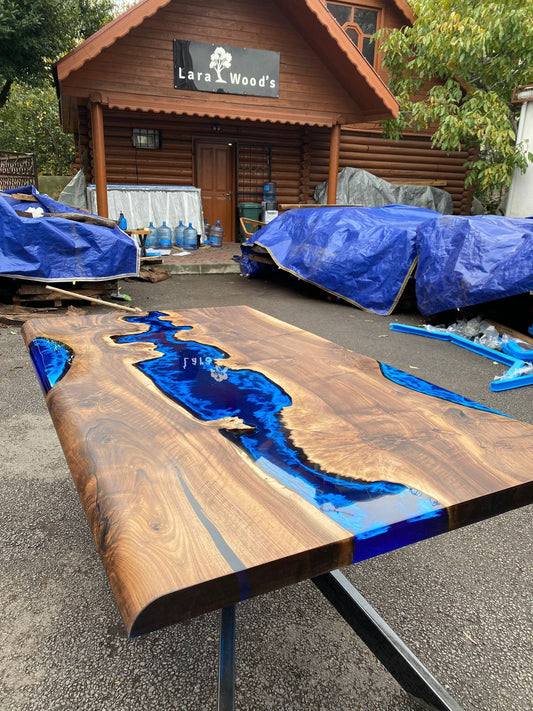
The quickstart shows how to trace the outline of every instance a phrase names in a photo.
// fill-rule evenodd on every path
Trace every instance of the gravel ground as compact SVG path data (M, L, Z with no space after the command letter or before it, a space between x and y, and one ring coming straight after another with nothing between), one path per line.
M216 708L218 614L210 614L135 640L128 640L95 549L48 413L17 327L0 328L0 405L4 414L0 434L0 615L0 711L98 711L207 710ZM345 574L450 692L465 711L533 711L531 506L350 567ZM262 709L345 711L414 711L417 707L309 582L246 601L237 608L236 706L242 711ZM135 282L122 285L137 305L149 309L182 308L243 303L532 423L531 388L492 394L488 384L503 367L450 345L388 331L389 320L420 325L423 319L413 311L382 318L330 300L302 284L249 281L235 275L176 276L158 284Z

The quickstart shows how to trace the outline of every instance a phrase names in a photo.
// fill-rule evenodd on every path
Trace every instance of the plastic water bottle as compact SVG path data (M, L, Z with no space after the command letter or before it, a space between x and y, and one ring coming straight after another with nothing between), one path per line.
M183 234L186 228L180 219L179 225L175 227L174 234L174 242L175 246L179 247L183 247Z
M159 227L158 232L159 245L161 249L170 249L172 242L172 233L171 229L167 226L165 221L163 221L162 225Z
M221 247L222 245L224 232L223 228L220 224L220 220L217 220L217 224L211 227L209 240L211 247Z
M204 219L204 234L202 238L202 244L207 246L210 244L209 237L210 239L210 234L211 226L208 224L206 219Z
M276 202L277 187L275 182L269 182L264 184L263 189L263 202L267 203L270 202Z
M193 226L191 222L189 222L189 226L184 230L183 237L183 248L190 251L198 249L198 238L196 230Z
M157 232L157 228L153 224L153 222L150 222L148 228L151 232L146 236L146 247L152 249L159 247L159 242Z
M122 211L121 211L119 215L118 224L119 228L123 230L127 230L127 222L125 217Z

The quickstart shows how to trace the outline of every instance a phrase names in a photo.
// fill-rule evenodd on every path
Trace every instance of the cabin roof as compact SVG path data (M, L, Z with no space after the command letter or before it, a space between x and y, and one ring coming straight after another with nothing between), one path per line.
M303 36L313 41L313 46L323 62L334 74L341 85L360 105L362 120L379 120L396 116L398 112L398 103L383 81L343 31L321 0L274 0L280 12L284 13ZM89 63L119 40L174 0L141 0L88 38L57 62L55 69L59 91L62 82ZM410 22L413 15L408 3L403 0L391 0L405 18ZM258 120L256 115L246 116L241 113L240 118ZM173 108L163 106L159 109L173 114Z
M395 5L398 10L411 25L415 21L416 17L412 9L409 4L406 0L392 0L393 4Z

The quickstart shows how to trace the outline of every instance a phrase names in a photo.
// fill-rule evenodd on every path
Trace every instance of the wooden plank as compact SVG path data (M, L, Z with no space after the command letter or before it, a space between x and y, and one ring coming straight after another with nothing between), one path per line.
M93 282L82 284L75 286L68 282L60 282L61 286L70 286L69 294L72 294L72 298L76 298L78 293L93 296L106 294L110 292L116 284L116 280L113 280L112 283L100 282ZM17 280L15 283L16 289L16 293L20 296L39 296L45 298L49 296L47 288L47 283L34 281Z
M117 226L117 221L103 217L89 214L74 212L66 212L62 213L57 212L53 213L44 213L42 217L50 217L59 218L89 224L91 225L107 227L113 229Z
M119 310L135 313L142 311L139 307L131 307L95 298L86 294L78 292L73 292L69 290L60 289L47 284L46 289L56 294L59 293L72 299L73 294L76 299L88 301L93 304L100 305Z
M392 184L396 184L415 185L441 187L447 186L447 181L445 180L426 179L422 178L418 179L400 178L398 179L391 179L389 182Z
M45 398L126 627L132 633L145 632L326 571L532 501L533 426L515 420L409 390L385 378L377 362L246 307L227 307L128 317L112 314L28 321L22 331L29 347L37 336L67 345L74 357L68 370L49 390Z
M252 261L260 262L269 265L275 265L275 263L272 257L262 254L257 254L251 253L249 256Z
M6 305L0 307L0 325L4 324L9 325L21 325L31 317L32 319L45 318L50 318L50 315L56 311L56 307L47 306L47 309L31 307L13 306ZM87 312L85 310L74 306L69 306L66 311L66 315L83 315Z
M285 211L293 209L312 208L339 207L362 207L362 205L350 204L329 204L307 203L280 203L278 206L279 211Z
M30 194L22 193L10 193L12 194L1 192L0 195L2 197L6 197L21 201L22 202L38 202L38 199L34 196Z

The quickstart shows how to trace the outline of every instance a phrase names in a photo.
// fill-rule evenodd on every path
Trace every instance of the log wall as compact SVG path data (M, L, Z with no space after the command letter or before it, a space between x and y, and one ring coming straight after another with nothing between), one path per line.
M194 144L197 139L221 140L272 145L272 180L277 183L279 203L312 202L315 186L328 178L330 130L254 122L219 121L197 118L187 118L155 113L108 111L104 112L104 124L108 183L191 185L195 184ZM449 154L432 148L428 135L409 135L398 141L385 139L375 130L344 128L341 135L340 168L357 166L391 182L416 181L423 184L433 181L443 181L447 184L441 187L451 193L455 214L469 214L473 191L463 189L466 172L463 163L472 156L466 151ZM81 110L79 117L78 153L88 181L93 181L92 154L89 119L86 110ZM160 150L135 149L132 144L132 128L159 129L162 134L162 146ZM215 122L221 131L213 132Z
M385 180L397 183L417 181L421 184L427 184L433 181L444 181L446 185L438 186L452 194L454 214L469 214L472 198L472 189L465 190L464 183L467 174L463 164L474 155L467 151L449 153L431 148L430 136L420 134L407 135L399 141L385 139L376 131L363 131L352 128L342 129L339 165L340 169L347 167L361 168ZM309 156L309 170L308 181L311 197L317 184L327 179L329 160L329 130L309 130L306 137L306 152Z

